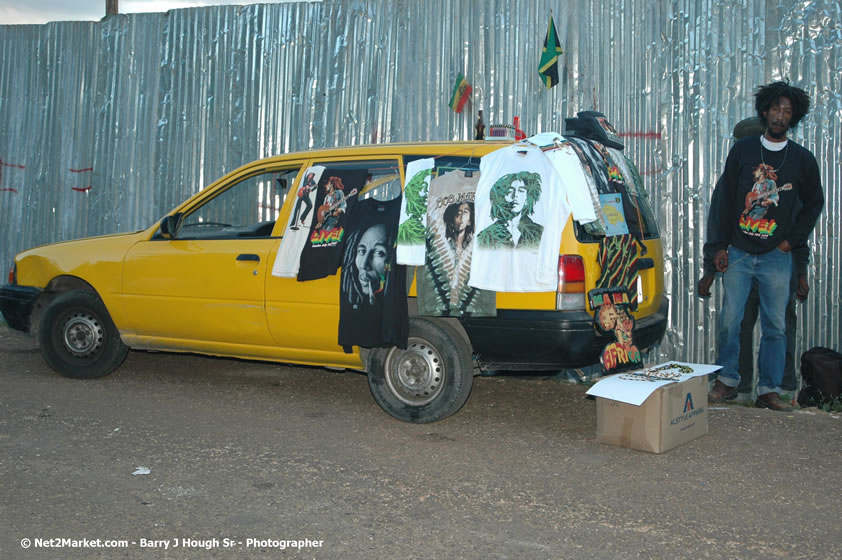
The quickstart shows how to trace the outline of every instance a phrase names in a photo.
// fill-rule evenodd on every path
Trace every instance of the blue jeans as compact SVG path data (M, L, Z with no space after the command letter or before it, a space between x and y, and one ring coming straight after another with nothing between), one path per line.
M755 358L753 337L755 324L759 314L759 297L757 292L756 285L754 285L748 299L741 327L739 365L741 380L738 391L742 393L751 393L754 385ZM795 392L798 387L798 378L795 366L795 347L797 326L796 301L796 293L799 283L799 277L793 265L793 276L790 286L790 295L786 310L786 355L781 388L782 392Z
M750 254L731 246L728 250L728 267L723 277L724 291L723 309L719 317L719 356L715 364L722 366L718 380L730 387L737 387L741 381L738 369L741 323L753 281L757 281L761 326L761 338L758 359L758 393L779 392L784 370L786 351L785 313L790 296L790 283L792 275L792 255L776 248L764 254Z

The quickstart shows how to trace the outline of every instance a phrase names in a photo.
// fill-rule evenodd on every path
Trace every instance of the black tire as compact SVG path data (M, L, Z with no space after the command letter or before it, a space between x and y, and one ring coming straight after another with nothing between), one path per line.
M372 352L368 368L369 387L375 400L383 410L399 420L415 423L428 423L441 420L455 413L464 405L471 391L473 376L470 344L457 331L442 321L415 317L410 319L408 348L404 350L395 347L378 349Z
M129 348L122 343L118 332L101 300L94 294L88 292L72 291L59 295L48 305L41 318L39 334L39 342L42 355L49 366L63 376L74 378L96 378L104 376L116 370L126 358Z

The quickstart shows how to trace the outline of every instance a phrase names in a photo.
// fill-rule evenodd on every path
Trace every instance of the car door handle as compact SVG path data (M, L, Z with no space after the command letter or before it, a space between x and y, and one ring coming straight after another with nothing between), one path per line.
M650 258L639 258L638 261L638 269L641 270L647 269L654 268L654 259Z
M260 262L260 258L258 255L254 254L241 254L236 257L237 262L238 261L249 261Z

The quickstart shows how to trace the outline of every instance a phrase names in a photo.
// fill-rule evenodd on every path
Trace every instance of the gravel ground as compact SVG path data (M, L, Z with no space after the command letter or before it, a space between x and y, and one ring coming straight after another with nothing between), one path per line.
M435 424L413 425L393 420L375 405L363 374L186 355L132 352L119 371L98 381L65 379L47 368L34 340L0 325L0 558L340 558L344 559L539 558L841 558L842 417L811 409L782 414L733 404L709 407L709 434L658 456L595 442L595 402L583 397L586 387L551 378L478 377L467 405L453 417ZM125 540L124 548L92 548L108 540Z

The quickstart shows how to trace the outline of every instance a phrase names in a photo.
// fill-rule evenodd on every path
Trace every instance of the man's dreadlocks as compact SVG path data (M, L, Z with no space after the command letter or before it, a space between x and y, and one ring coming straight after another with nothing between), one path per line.
M790 128L795 128L802 119L809 111L811 100L807 92L800 88L792 85L786 80L771 83L763 86L759 86L755 94L755 105L757 114L764 126L768 125L767 121L764 115L779 98L786 97L791 101L793 113L790 123Z

